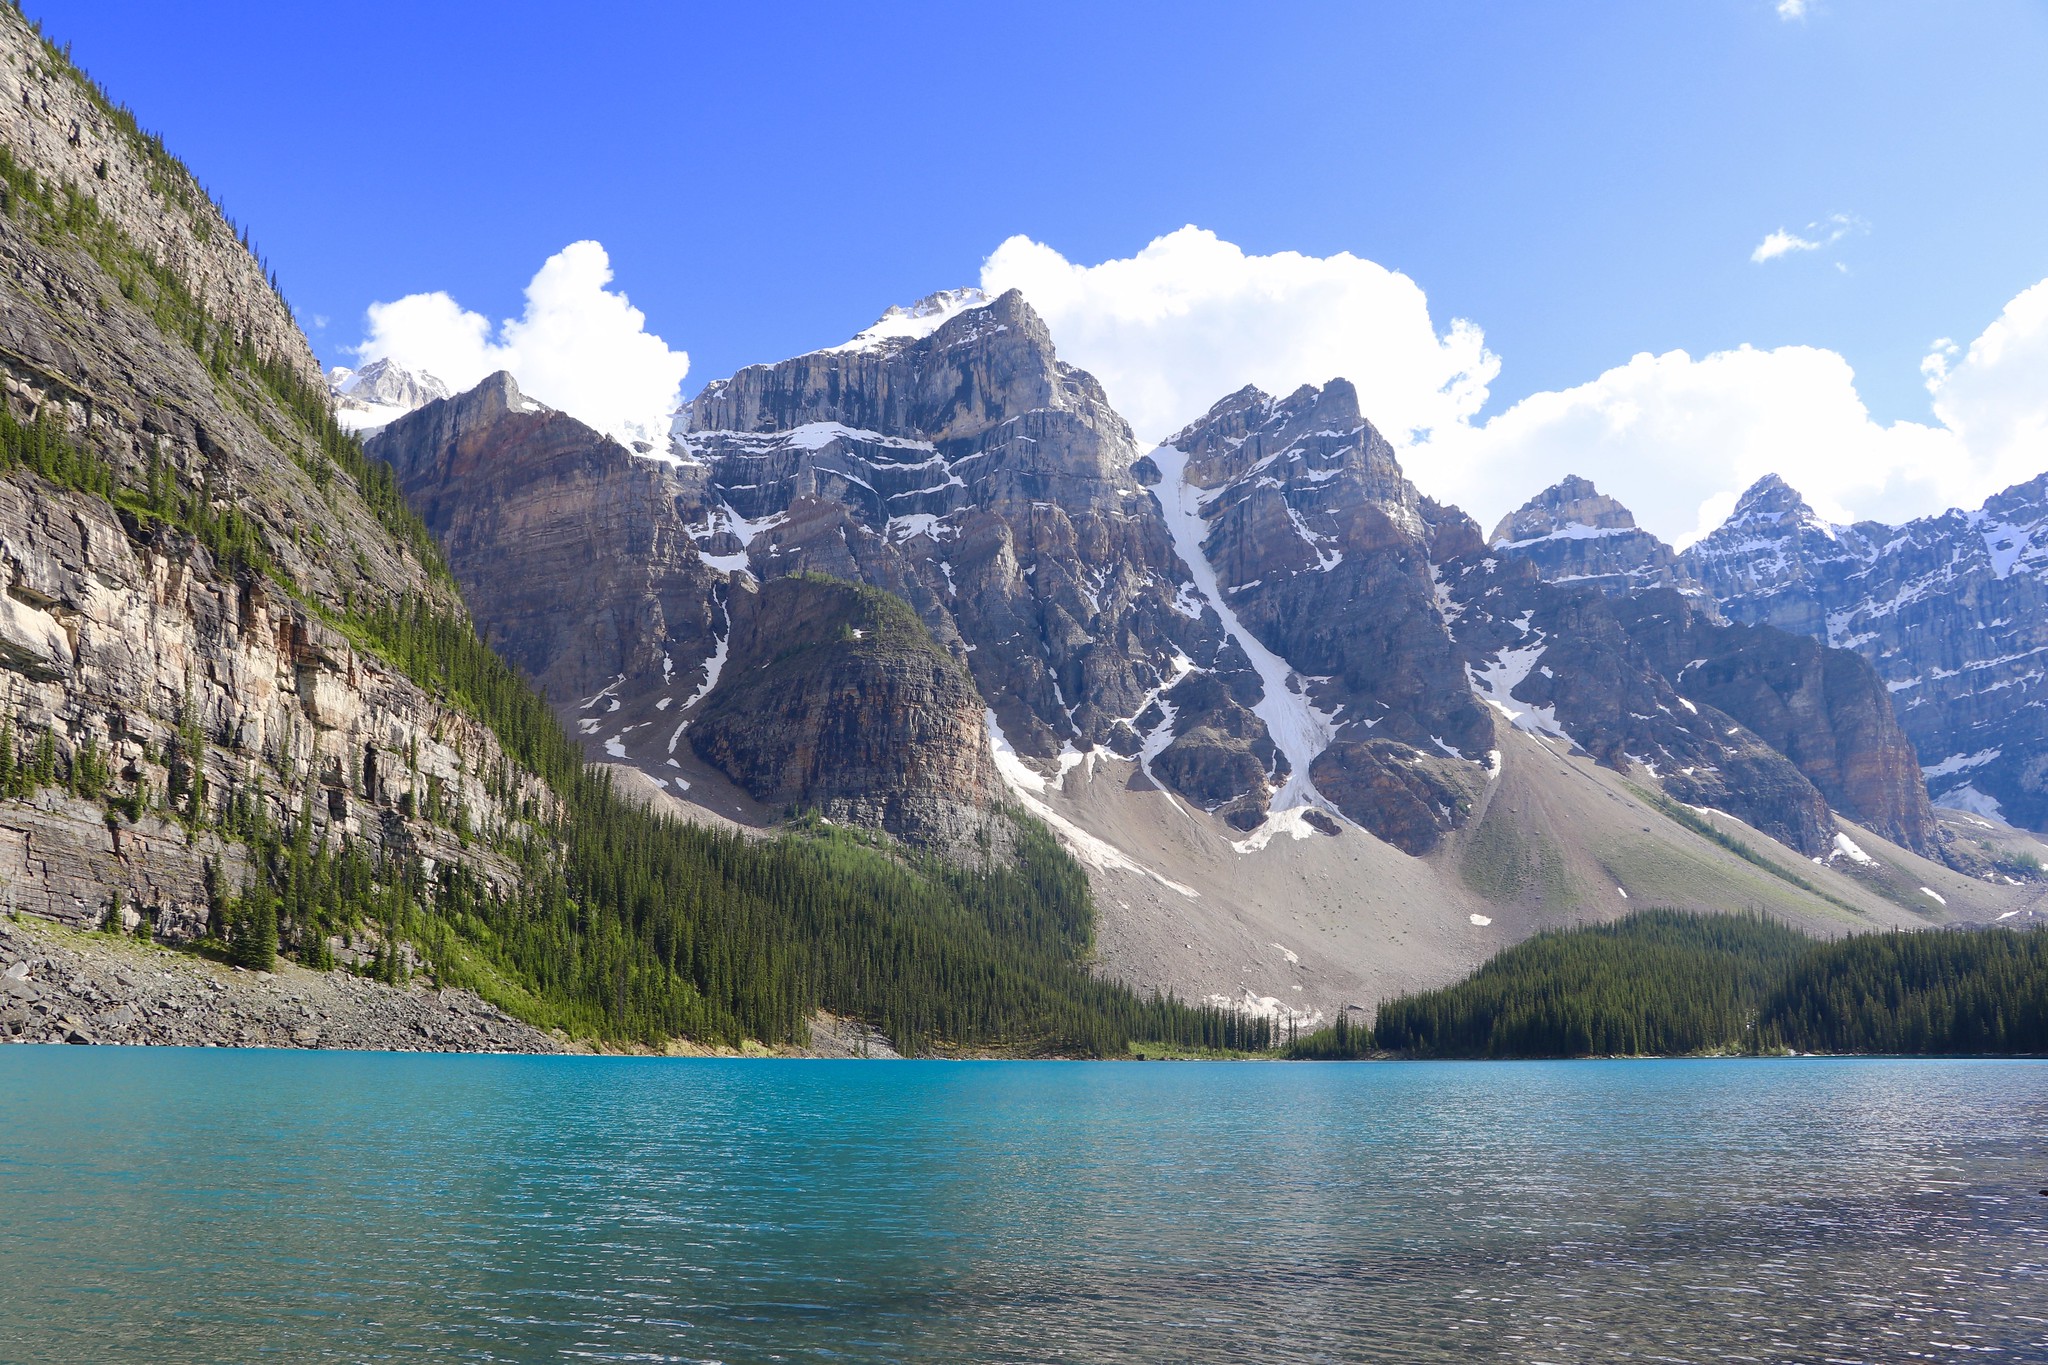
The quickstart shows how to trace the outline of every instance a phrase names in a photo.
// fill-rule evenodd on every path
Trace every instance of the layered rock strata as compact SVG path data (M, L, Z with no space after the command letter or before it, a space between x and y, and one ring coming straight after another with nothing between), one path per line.
M384 496L367 495L323 440L310 352L257 264L184 170L138 133L9 10L0 10L0 58L17 81L0 124L13 175L0 219L0 386L6 454L0 463L0 722L24 798L0 800L0 873L10 907L96 926L116 900L175 938L198 932L216 890L238 891L245 853L221 832L230 809L283 828L309 811L321 837L383 853L465 862L488 884L502 885L510 870L459 832L502 833L552 802L540 784L515 772L489 731L364 649L335 624L351 611L413 597L455 614L462 605Z
M687 731L692 748L766 805L820 812L829 818L890 830L917 843L963 851L1007 826L995 816L1005 797L983 729L983 703L963 665L938 645L905 603L883 591L807 573L741 588L732 595L729 669L746 686L715 689Z

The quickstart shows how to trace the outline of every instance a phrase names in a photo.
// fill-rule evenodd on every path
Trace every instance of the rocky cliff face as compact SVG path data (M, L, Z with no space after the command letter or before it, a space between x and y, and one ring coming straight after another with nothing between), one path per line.
M926 336L872 336L851 346L748 369L711 385L689 406L687 444L700 489L696 512L699 542L712 557L764 579L807 568L887 588L909 600L943 643L958 646L1017 752L1047 762L1069 746L1140 743L1131 723L1169 683L1178 650L1206 659L1219 642L1177 591L1185 581L1148 494L1133 476L1133 440L1092 377L1059 363L1041 319L1013 292L979 307L925 313L947 319Z
M1590 481L1572 475L1537 495L1497 525L1489 541L1494 553L1529 560L1548 581L1584 583L1614 595L1665 586L1704 595L1668 544L1636 526L1632 513L1615 499L1599 493Z
M1842 552L1842 542L1776 480L1766 480L1704 553L1676 557L1659 541L1636 529L1631 514L1583 480L1568 479L1539 495L1497 528L1490 553L1523 563L1560 589L1601 593L1614 620L1593 633L1626 636L1634 667L1648 669L1692 704L1711 706L1735 722L1760 752L1749 762L1749 776L1704 804L1757 814L1756 792L1777 793L1756 821L1800 847L1825 848L1831 833L1826 804L1918 853L1936 853L1940 837L1913 754L1878 675L1859 657L1772 627L1730 628L1705 593L1717 586L1738 603L1741 584L1772 559L1774 550L1756 530L1768 526L1781 532L1784 563L1796 573ZM1808 795L1775 773L1764 751L1789 761L1814 791ZM1694 784L1711 755L1690 751L1676 764L1682 778ZM1574 679L1602 682L1603 667L1589 658L1571 672ZM1706 583L1699 564L1719 564L1719 578ZM1677 752L1666 745L1666 780Z
M1732 626L1713 621L1697 605L1674 591L1662 590L1630 598L1614 608L1630 638L1658 670L1693 700L1719 708L1792 762L1833 806L1894 842L1926 855L1938 855L1938 831L1913 748L1900 728L1881 679L1862 657L1766 626Z
M1938 837L1881 687L1861 662L1778 633L1727 630L1678 558L1584 480L1565 480L1503 523L1490 549L1469 517L1421 498L1343 380L1276 398L1250 388L1229 396L1159 449L1140 454L1092 378L1060 363L1043 324L1018 294L990 301L962 292L894 311L852 343L713 382L690 406L671 461L640 459L519 397L507 378L402 418L374 443L441 536L495 641L576 708L580 730L608 753L675 785L681 741L768 807L810 805L931 842L957 841L964 813L993 799L973 693L986 703L994 744L1049 777L1103 754L1260 844L1275 830L1337 832L1348 822L1410 854L1427 854L1484 806L1503 726L1662 785L1675 798L1736 813L1811 857L1833 853L1835 807L1919 851ZM844 595L809 574L883 590L909 605L936 650L879 651L846 635Z
M1411 852L1425 851L1469 814L1481 758L1492 746L1492 721L1466 685L1461 661L1438 608L1431 564L1433 538L1477 538L1460 515L1427 506L1404 476L1390 446L1359 412L1355 388L1339 380L1277 399L1250 388L1224 399L1152 457L1173 465L1160 490L1184 556L1213 576L1212 606L1253 664L1264 692L1262 717L1287 763L1280 771L1369 831Z
M368 454L393 466L408 500L440 541L484 637L560 703L587 699L623 680L662 690L701 682L715 647L724 577L701 559L677 504L684 492L665 463L635 457L592 429L521 394L509 374L499 373L460 397L433 402L395 422L367 444Z
M1872 523L1830 527L1778 478L1766 478L1745 494L1727 523L1684 553L1685 564L1734 620L1780 627L1863 656L1882 680L1937 803L2039 829L2048 828L2048 715L2042 704L2048 641L2048 475L2004 491L1973 512L1954 510L1893 527Z
M1830 853L1835 825L1826 799L1799 767L1730 714L1694 696L1636 641L1622 613L1635 613L1589 584L1549 585L1526 562L1473 553L1440 568L1444 605L1474 689L1506 724L1549 745L1586 754L1605 766L1645 778L1686 804L1728 811L1810 857Z
M12 163L0 232L0 642L0 713L16 765L47 751L50 781L30 780L26 799L0 800L0 885L10 906L75 923L98 924L117 897L127 919L146 912L168 937L190 936L205 921L210 885L236 891L248 855L222 825L236 801L283 827L309 805L322 836L373 850L464 862L495 884L510 871L424 812L464 810L476 830L502 830L547 793L512 777L493 736L334 629L347 610L409 595L461 610L388 505L381 513L322 439L311 354L256 264L182 168L136 134L8 9L0 11L0 57L15 80L0 127ZM96 209L56 211L67 199Z
M732 595L729 670L746 685L714 689L687 732L692 747L765 805L818 811L829 818L890 830L918 844L964 850L1002 826L990 817L1003 802L1003 790L983 728L983 703L963 665L937 644L909 607L889 593L815 575L800 575L742 587Z

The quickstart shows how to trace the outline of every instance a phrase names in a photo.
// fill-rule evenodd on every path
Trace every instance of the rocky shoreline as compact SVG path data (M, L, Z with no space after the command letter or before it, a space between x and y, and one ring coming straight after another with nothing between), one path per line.
M0 918L0 1042L306 1048L554 1054L572 1049L567 1041L512 1018L470 992L384 985L342 972L315 972L280 962L277 972L250 972L140 941L74 931L26 917Z
M608 1051L520 1022L469 991L436 988L420 983L398 988L341 971L315 972L281 960L275 972L249 972L194 954L135 939L80 931L30 915L0 915L0 1042L539 1054ZM710 1047L677 1038L664 1049L626 1048L636 1055L896 1059L887 1037L867 1024L820 1011L811 1018L809 1047Z

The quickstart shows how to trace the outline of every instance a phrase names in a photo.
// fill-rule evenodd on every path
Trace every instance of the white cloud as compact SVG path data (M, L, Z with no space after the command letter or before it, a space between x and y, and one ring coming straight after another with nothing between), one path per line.
M981 286L992 294L1017 286L1050 326L1063 359L1095 374L1142 439L1158 440L1197 417L1218 399L1250 382L1276 395L1341 376L1354 381L1370 418L1394 441L1464 421L1481 407L1499 366L1477 326L1455 319L1441 336L1431 322L1425 293L1411 278L1345 252L1320 258L1292 252L1253 256L1211 232L1189 226L1154 240L1134 257L1089 266L1072 263L1051 247L1018 235L1003 242L984 264Z
M1957 436L1971 457L1970 479L2001 487L2033 477L2048 468L2048 279L2018 294L1957 360L1958 348L1946 339L1936 342L1922 366L1937 418Z
M1531 395L1483 423L1474 420L1499 367L1476 326L1458 320L1439 333L1422 289L1406 276L1348 254L1257 256L1190 226L1158 239L1131 258L1084 267L1021 235L1004 242L983 266L984 290L1019 287L1048 323L1064 359L1094 373L1142 438L1158 440L1248 381L1277 394L1342 375L1357 384L1366 415L1401 448L1405 467L1423 491L1471 511L1486 529L1535 492L1571 472L1586 476L1630 507L1645 527L1682 545L1720 524L1743 489L1767 473L1780 474L1829 519L1901 521L1953 506L1975 506L1993 492L2048 470L2048 280L2022 294L1966 349L1938 341L1922 367L1933 401L1928 420L1879 423L1863 404L1850 363L1834 350L1805 346L1637 356L1574 388ZM1842 214L1811 230L1829 242L1863 228L1859 220Z
M1852 215L1836 214L1821 222L1810 224L1804 229L1815 236L1804 237L1781 228L1769 233L1751 252L1750 261L1761 264L1797 252L1818 251L1834 245L1852 232L1865 230L1865 225Z
M1775 11L1780 19L1787 22L1802 21L1807 17L1809 11L1808 0L1778 0Z
M670 415L679 405L689 357L646 330L646 318L622 293L605 288L614 279L607 254L598 241L573 242L545 262L526 287L524 315L493 327L483 315L464 309L446 292L421 293L369 306L366 340L354 350L360 363L385 356L410 369L432 373L458 391L469 388L496 370L511 370L523 391L623 441L646 440L665 447Z
M1582 474L1629 506L1648 529L1683 545L1723 520L1740 490L1768 472L1780 474L1828 519L1902 521L1952 506L1975 507L1991 494L2048 470L2048 280L2020 294L1966 350L1939 340L1921 366L1933 400L1931 422L1876 423L1858 396L1852 367L1835 351L1812 347L1744 348L1693 358L1683 351L1641 355L1574 389L1533 394L1483 424L1450 428L1403 455L1418 485L1473 512L1485 527L1566 472Z
M1938 507L1953 488L1954 433L1918 423L1875 424L1856 391L1852 369L1839 354L1825 349L1790 345L1766 351L1745 347L1695 358L1683 351L1640 355L1571 390L1532 394L1482 425L1449 430L1405 457L1417 484L1470 510L1486 528L1534 492L1570 472L1582 475L1629 506L1643 526L1678 543L1688 542L1725 519L1739 491L1767 473L1777 473L1803 493L1822 515L1838 521L1873 515L1903 518Z

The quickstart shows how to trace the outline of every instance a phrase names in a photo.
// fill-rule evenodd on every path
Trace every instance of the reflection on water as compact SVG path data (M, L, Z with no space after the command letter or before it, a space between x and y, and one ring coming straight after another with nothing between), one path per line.
M1384 1065L796 1063L0 1048L0 1361L370 1360L1459 1361L2048 1360L2048 1064L1851 1061Z

